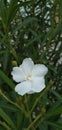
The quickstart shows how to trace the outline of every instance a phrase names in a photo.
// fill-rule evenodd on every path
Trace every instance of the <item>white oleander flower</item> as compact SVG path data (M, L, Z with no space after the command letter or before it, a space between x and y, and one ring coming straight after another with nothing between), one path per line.
M41 64L34 64L34 63L31 58L25 58L22 63L19 67L14 67L12 72L11 73L12 77L13 75L13 80L14 80L18 83L15 88L15 90L18 94L23 96L23 95L27 93L27 94L31 94L36 92L37 93L42 91L45 87L45 81L44 76L47 74L48 70L48 69L45 65Z

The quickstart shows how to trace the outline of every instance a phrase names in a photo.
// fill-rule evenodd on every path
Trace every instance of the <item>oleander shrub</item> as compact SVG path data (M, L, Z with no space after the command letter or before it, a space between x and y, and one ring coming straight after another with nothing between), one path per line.
M53 130L62 130L62 0L0 0L0 130ZM31 58L34 62L36 64L43 64L48 67L48 72L45 77L45 87L41 92L37 93L30 94L26 94L22 96L15 92L15 87L17 84L13 79L11 73L13 69L13 67L18 67L22 62L25 58Z

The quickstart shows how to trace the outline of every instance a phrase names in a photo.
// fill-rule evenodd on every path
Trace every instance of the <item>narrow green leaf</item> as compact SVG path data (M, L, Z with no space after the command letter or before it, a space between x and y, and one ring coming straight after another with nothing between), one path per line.
M11 111L12 112L18 112L18 110L19 109L15 108L16 107L12 105L6 102L5 103L3 99L3 102L1 99L0 102L0 108Z
M62 101L62 96L58 93L55 91L51 91L56 97L61 103Z
M22 129L23 121L24 117L22 112L21 114L20 110L17 114L17 128L18 130Z
M28 25L29 23L33 23L31 22L38 20L36 18L32 17L29 18L25 20L15 28L12 34L13 34L17 31L23 27Z
M6 25L7 21L6 23L7 18L6 9L4 2L4 0L0 0L0 15L2 19L2 23L5 30L7 26Z
M0 128L1 130L11 130L11 128L6 123L0 120ZM3 128L1 126L3 126ZM4 128L5 128L5 129Z
M62 113L62 106L60 106L58 107L48 111L46 114L46 117L49 117L57 115Z
M55 123L47 121L46 122L47 124L54 127L59 129L60 130L61 129L62 130L62 125Z
M16 128L13 122L9 116L3 111L4 110L0 108L0 115L8 124L9 125L14 129L16 130Z
M9 53L8 49L5 49L3 57L3 70L5 71L7 69L7 65L9 57Z
M41 40L41 35L39 35L37 36L32 39L31 38L27 44L27 47L31 45L32 44L36 44L33 42L38 41L39 41L40 38Z
M6 82L8 86L12 89L14 89L15 85L9 77L1 70L0 71L0 77L4 80L5 84Z
M8 24L13 20L16 14L19 9L19 8L23 6L23 7L30 3L31 3L31 1L21 2L18 4L18 0L12 1L14 0L11 0L9 4L9 7L7 13L8 11Z
M17 12L18 8L17 9L18 5L18 0L11 0L9 4L9 6L7 12L7 24L9 25L14 18Z

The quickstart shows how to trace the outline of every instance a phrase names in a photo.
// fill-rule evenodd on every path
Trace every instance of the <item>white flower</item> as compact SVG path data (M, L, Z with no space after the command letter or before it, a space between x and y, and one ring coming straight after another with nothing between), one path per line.
M48 69L45 65L41 64L36 64L35 66L31 58L27 58L23 60L22 64L18 67L14 67L12 72L11 73L13 77L13 81L14 80L18 83L15 88L15 90L18 94L23 96L23 95L27 93L30 94L37 92L38 92L42 91L45 87L45 81L44 76L47 74L48 70Z

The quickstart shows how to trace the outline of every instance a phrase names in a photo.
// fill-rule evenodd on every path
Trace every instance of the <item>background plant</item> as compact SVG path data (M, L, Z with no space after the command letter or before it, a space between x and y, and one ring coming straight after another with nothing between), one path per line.
M61 130L62 128L62 58L61 60L62 54L62 1L60 0L10 0L10 3L6 0L0 0L0 129L3 130L28 130L32 129L39 130ZM31 57L35 63L42 63L46 65L48 67L49 71L46 77L46 88L40 93L32 95L26 95L22 97L16 94L14 90L15 84L16 83L12 81L11 72L13 66L16 66L20 64L25 57Z

